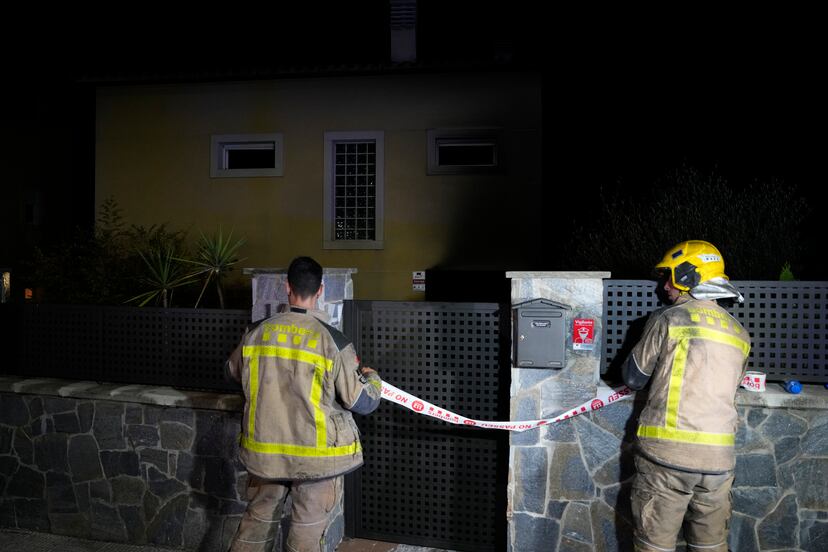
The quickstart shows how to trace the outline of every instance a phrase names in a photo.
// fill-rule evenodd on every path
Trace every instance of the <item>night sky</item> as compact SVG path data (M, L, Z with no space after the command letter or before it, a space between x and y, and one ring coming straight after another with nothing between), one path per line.
M812 213L803 223L808 261L804 279L828 279L828 267L820 251L825 233L820 197L826 181L826 126L825 85L820 74L826 58L807 29L783 29L785 23L757 27L744 20L743 25L716 28L676 27L640 35L632 33L614 48L609 45L589 57L589 63L572 62L558 75L545 69L545 98L553 98L557 89L561 92L553 104L570 107L558 111L545 102L545 138L545 150L557 161L544 163L545 177L557 174L555 163L560 159L562 175L590 183L588 189L617 186L634 194L648 194L661 177L685 164L705 173L715 172L739 190L758 180L795 188L811 203ZM676 203L684 199L677 193Z

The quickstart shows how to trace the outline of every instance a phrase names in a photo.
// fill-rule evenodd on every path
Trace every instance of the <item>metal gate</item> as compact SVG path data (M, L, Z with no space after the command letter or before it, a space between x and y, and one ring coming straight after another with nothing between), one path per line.
M489 551L505 549L508 457L508 436L505 432L459 427L418 415L385 401L368 417L356 416L364 448L365 466L346 479L346 531L349 536L456 550ZM421 398L471 418L489 420L508 419L509 397L508 340L509 331L501 331L504 321L508 324L508 308L502 309L498 304L356 301L345 303L345 333L352 339L365 365L377 368L384 380Z

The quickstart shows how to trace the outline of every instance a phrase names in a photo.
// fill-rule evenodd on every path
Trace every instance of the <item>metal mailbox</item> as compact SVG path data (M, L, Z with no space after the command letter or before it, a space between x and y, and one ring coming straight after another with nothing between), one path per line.
M524 368L541 368L562 369L565 364L566 338L565 332L566 322L566 312L570 307L560 303L546 299L535 299L513 305L513 320L514 338L513 343L515 367Z

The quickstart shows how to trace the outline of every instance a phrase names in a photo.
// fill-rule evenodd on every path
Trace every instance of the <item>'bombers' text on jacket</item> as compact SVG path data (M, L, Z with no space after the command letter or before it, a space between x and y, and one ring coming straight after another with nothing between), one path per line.
M351 471L363 464L359 433L351 413L369 414L379 405L381 393L381 380L377 374L360 375L360 363L353 346L343 334L323 321L327 318L325 313L291 306L291 310L260 322L246 334L228 362L229 373L241 381L246 400L240 437L240 459L251 473L267 479L308 480L327 478Z

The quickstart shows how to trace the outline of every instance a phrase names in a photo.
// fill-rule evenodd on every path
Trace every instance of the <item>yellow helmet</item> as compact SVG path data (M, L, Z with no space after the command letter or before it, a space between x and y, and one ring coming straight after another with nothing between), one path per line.
M655 269L666 278L668 274L673 285L681 291L688 291L699 284L718 277L728 279L724 271L725 269L723 257L716 247L708 242L699 240L690 240L678 244L667 252L661 262L656 265Z

